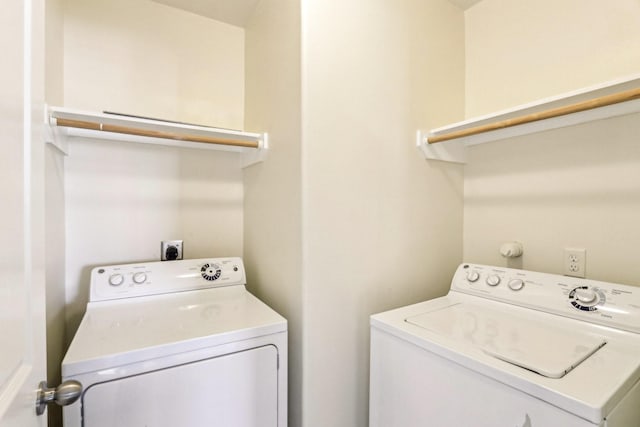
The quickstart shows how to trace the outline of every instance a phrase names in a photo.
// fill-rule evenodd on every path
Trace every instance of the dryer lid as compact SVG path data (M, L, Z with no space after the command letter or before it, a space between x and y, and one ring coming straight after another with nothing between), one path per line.
M575 328L575 322L553 315L530 317L506 310L499 311L484 305L467 303L459 303L447 307L406 318L405 321L447 338L473 345L493 357L550 378L561 378L605 345L606 341L603 337L587 333Z
M122 366L126 364L168 356L194 350L247 340L287 331L287 323L285 319L241 286L223 287L150 296L145 297L89 303L86 312L62 363L62 376L67 377Z

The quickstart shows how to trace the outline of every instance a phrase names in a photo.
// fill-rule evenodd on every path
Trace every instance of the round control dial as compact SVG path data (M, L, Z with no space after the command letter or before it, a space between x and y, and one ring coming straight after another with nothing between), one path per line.
M511 279L507 284L510 289L514 291L518 291L522 289L524 286L524 281L521 279Z
M117 274L112 274L109 278L109 284L112 286L119 286L123 284L124 282L124 277L122 274L116 273Z
M575 293L575 299L579 302L583 304L591 304L597 301L597 296L596 292L590 289L577 289Z
M466 280L472 283L477 281L478 280L480 276L478 272L476 271L470 271L467 273Z
M491 274L493 275L488 276L486 280L486 283L490 286L497 286L500 282L501 280L499 276L495 274Z
M215 264L210 264L206 263L201 268L201 274L204 279L208 281L212 281L216 280L220 277L221 273L221 269L219 265Z
M146 282L147 278L147 277L146 273L142 272L138 272L133 275L133 279L134 283L139 284Z
M596 311L597 307L595 306L604 304L605 300L605 296L603 292L596 288L590 288L587 286L579 286L570 291L569 298L570 303L576 308L583 311Z

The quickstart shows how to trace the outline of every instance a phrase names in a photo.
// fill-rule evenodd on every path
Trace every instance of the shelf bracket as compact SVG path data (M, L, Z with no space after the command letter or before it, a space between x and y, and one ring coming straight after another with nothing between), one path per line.
M47 105L44 110L45 112L44 116L43 131L43 135L45 143L50 145L55 148L66 157L68 154L68 145L66 139L61 134L60 129L55 126L51 126L50 121L50 113L49 108Z
M242 169L252 165L263 162L266 159L269 147L268 133L262 133L259 139L259 145L257 149L249 151L242 152Z
M427 140L430 133L418 130L416 137L416 146L422 153L426 159L465 164L467 163L467 150L463 142L454 140L443 142L436 144L429 144Z

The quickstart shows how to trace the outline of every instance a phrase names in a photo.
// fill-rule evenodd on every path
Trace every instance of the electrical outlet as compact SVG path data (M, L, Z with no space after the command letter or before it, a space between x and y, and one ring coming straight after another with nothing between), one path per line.
M586 266L586 250L577 248L564 248L564 270L563 274L567 276L585 278Z
M183 258L183 240L172 240L170 241L161 241L161 261L182 260Z

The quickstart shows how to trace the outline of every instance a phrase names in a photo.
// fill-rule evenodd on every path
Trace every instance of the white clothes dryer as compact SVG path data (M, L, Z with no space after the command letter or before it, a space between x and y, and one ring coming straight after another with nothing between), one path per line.
M170 427L181 426L286 427L287 421L287 321L245 289L245 271L241 258L218 258L118 265L94 268L91 274L90 297L86 312L62 363L63 380L77 380L84 386L80 400L63 409L65 427Z
M371 316L370 427L376 427L635 427L640 425L640 289L635 287L528 271L462 263L454 276L447 296Z

